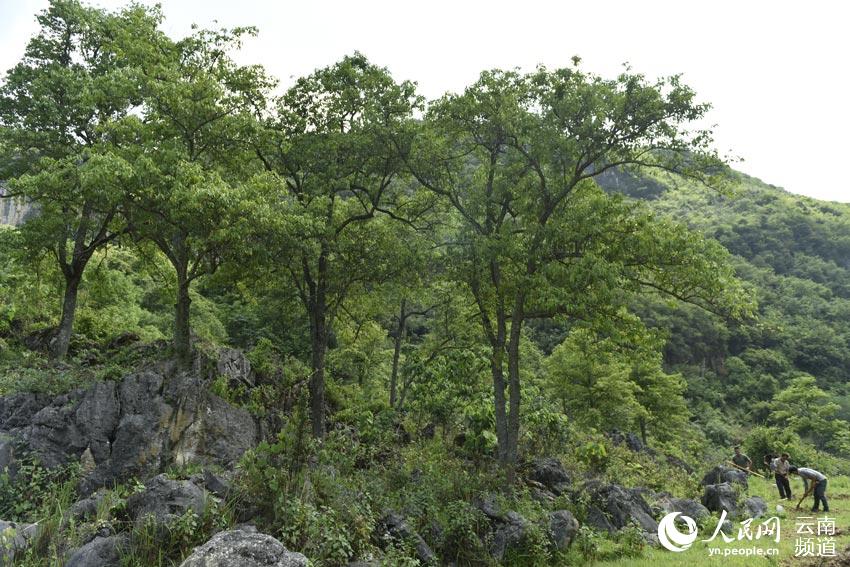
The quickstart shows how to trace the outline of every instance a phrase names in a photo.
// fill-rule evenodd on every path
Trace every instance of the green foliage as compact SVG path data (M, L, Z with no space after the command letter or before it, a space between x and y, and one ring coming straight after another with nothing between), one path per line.
M282 525L282 541L289 548L302 550L318 565L342 565L352 558L354 553L345 524L338 519L333 509L327 508L317 509L313 506L296 500L291 500L284 503L277 513Z
M575 451L576 460L594 472L600 472L606 468L608 464L608 449L606 443L598 438L589 440L578 446Z
M845 421L835 419L835 415L839 408L838 404L829 401L830 396L818 387L815 378L811 376L804 375L793 379L788 387L776 395L771 403L772 409L769 420L774 423L788 428L798 434L816 439L821 446L832 441L834 434L847 430L850 425ZM839 448L847 451L850 447L843 447Z
M490 564L487 559L489 540L489 521L480 510L465 502L455 501L448 504L444 513L446 518L444 529L440 556L446 561L453 561L460 565L474 566Z
M650 334L630 333L624 338L604 337L586 328L576 327L569 334L563 343L557 347L546 361L548 388L565 413L583 427L602 430L618 429L641 432L645 436L648 430L659 441L677 438L687 421L688 412L683 399L685 385L681 376L668 374L662 369L661 358L653 351L654 339Z
M134 525L130 533L130 546L122 555L122 565L130 567L154 566L163 567L172 565L189 555L194 548L204 543L216 533L230 528L234 522L229 508L218 503L213 498L208 498L202 516L190 510L170 521L164 529L150 517L139 525Z
M16 463L17 469L16 473L12 479L7 471L0 472L0 516L8 521L33 523L38 520L38 513L58 494L62 493L64 485L73 485L77 478L78 468L72 465L67 467L60 467L49 469L44 468L36 458L30 455L22 457Z
M754 459L779 450L830 473L846 471L850 454L850 338L846 323L850 314L850 208L790 196L726 169L710 145L712 133L691 128L708 110L676 76L654 81L628 70L609 80L575 68L485 72L463 92L425 103L412 82L401 82L357 53L299 79L275 101L268 98L274 83L261 67L235 63L235 52L255 29L195 30L179 40L165 35L160 9L134 5L113 13L69 0L53 0L24 56L0 84L0 177L39 211L21 228L0 230L0 396L16 391L65 392L99 379L116 379L161 353L163 338L174 337L174 354L187 363L193 334L201 351L226 343L246 349L258 381L251 387L216 377L210 391L277 429L239 463L236 500L178 518L163 536L151 524L134 530L126 565L171 565L235 517L233 506L318 565L337 565L372 556L389 565L416 565L410 542L374 541L374 528L384 510L399 510L445 562L490 566L491 524L471 502L486 493L531 520L527 539L504 560L515 565L580 564L642 555L639 531L629 528L610 538L583 527L571 551L554 553L543 529L554 505L585 516L587 501L536 502L523 482L526 460L540 455L561 457L574 474L693 496L696 479L665 460L672 456L701 466L741 440ZM39 565L100 529L128 526L122 500L134 487L117 487L96 521L64 526L60 514L70 497L74 470L47 470L25 457L18 478L0 477L0 518L45 519L43 537L26 560ZM654 451L636 454L609 441L612 428L639 434ZM63 366L47 363L38 352L67 330Z

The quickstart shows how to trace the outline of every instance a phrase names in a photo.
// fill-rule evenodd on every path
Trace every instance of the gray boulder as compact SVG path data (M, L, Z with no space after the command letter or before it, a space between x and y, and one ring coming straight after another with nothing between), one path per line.
M147 479L173 465L197 464L230 467L259 440L259 428L253 417L244 409L233 406L210 392L208 375L200 369L206 364L197 362L193 371L181 371L172 363L162 363L124 377L119 383L108 381L95 383L90 388L50 398L33 394L17 394L0 399L0 432L7 432L7 437L0 437L0 466L11 454L8 448L19 442L36 455L44 466L53 467L77 461L85 456L88 462L79 489L84 494L134 477ZM242 361L237 351L227 350L219 359L222 369L244 381L251 376L246 360Z
M549 539L557 550L566 550L571 544L579 530L579 523L570 511L564 510L559 510L549 514Z
M617 530L604 513L598 508L596 506L590 505L587 510L586 524L591 527L599 531L609 533L609 534L613 533Z
M436 556L421 536L415 530L410 527L402 516L397 513L392 511L387 511L376 525L374 535L380 545L385 545L389 540L399 542L407 542L413 545L417 556L421 564L426 565L434 564L437 560Z
M98 508L109 494L106 490L99 490L89 496L81 499L72 504L65 513L65 518L72 518L77 521L90 519L96 516Z
M32 418L30 425L23 433L23 439L30 449L36 454L43 465L50 468L65 464L68 460L68 455L72 454L78 457L84 452L88 445L87 440L80 431L75 421L74 415L80 392L74 392L58 396L47 406L38 411Z
M116 383L111 381L94 383L85 393L74 411L74 420L80 435L84 437L86 446L90 448L92 456L97 464L109 458L111 451L111 436L119 424L121 406L116 389Z
M218 533L206 543L198 547L179 567L307 567L308 563L306 557L299 553L292 552L286 549L281 542L269 535L260 533L237 530L233 530Z
M218 360L216 366L216 371L219 376L225 376L232 388L240 384L247 387L254 387L255 381L250 362L241 350L229 348L220 348L218 356Z
M678 512L697 521L710 516L710 510L695 500L682 498L676 498L669 496L661 496L656 502L661 511L664 515L674 512Z
M521 549L524 544L528 534L530 526L529 522L516 512L510 511L504 517L503 521L495 530L490 548L490 553L496 561L501 562L510 551Z
M748 489L748 474L738 469L721 465L717 465L702 478L701 484L704 486L725 483L738 484Z
M492 521L500 521L503 519L504 515L498 503L495 495L487 493L475 498L473 501L473 505Z
M6 473L13 478L16 472L16 467L14 443L12 438L6 435L0 434L0 474Z
M121 552L127 544L127 536L123 534L104 537L98 536L83 546L71 552L64 567L120 567L121 563Z
M742 514L749 518L759 518L765 516L768 511L768 506L762 498L758 496L751 496L744 501L743 506Z
M631 524L636 524L642 531L652 533L657 532L657 523L653 517L651 509L638 490L629 490L617 485L599 483L592 480L584 486L590 497L590 502L606 515L615 529L619 530Z
M217 473L208 468L203 470L203 475L202 482L208 491L225 500L230 494L233 488L232 478L229 475Z
M713 512L720 512L724 510L729 514L733 516L738 512L738 495L736 491L727 481L723 483L705 486L703 495L701 499L702 504L709 510Z
M33 416L50 402L51 398L45 394L23 393L15 393L0 399L0 430L8 431L12 431L29 425Z
M569 474L564 468L559 460L552 458L540 458L533 461L529 477L533 481L538 482L556 495L559 495L568 490L572 482Z
M611 440L617 445L625 445L630 450L634 452L644 452L645 447L640 437L631 432L623 433L618 430L613 430L608 435Z
M25 551L36 534L38 527L36 524L21 524L0 520L0 567L14 564L15 557Z
M134 494L127 499L127 511L138 527L149 521L153 522L158 528L166 529L169 524L190 510L199 515L203 514L206 504L205 492L195 484L189 481L169 479L166 475L161 474L148 481L143 492Z

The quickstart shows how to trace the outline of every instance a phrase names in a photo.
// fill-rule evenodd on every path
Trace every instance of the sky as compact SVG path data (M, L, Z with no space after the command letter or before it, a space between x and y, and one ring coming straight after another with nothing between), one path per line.
M434 98L448 91L461 92L483 69L517 67L530 71L540 63L552 68L571 65L571 56L580 55L583 69L607 77L618 74L628 62L634 71L655 77L680 73L701 99L714 105L708 116L720 154L740 157L735 168L792 192L828 200L850 202L850 176L844 169L850 147L850 107L848 103L850 39L850 3L818 0L799 2L749 0L700 2L681 0L524 0L520 2L466 0L395 1L359 0L260 1L256 0L161 0L167 33L175 37L187 34L193 22L203 26L255 25L260 36L247 42L237 59L244 63L261 63L287 87L295 79L357 50L379 65L388 67L397 80L415 80L424 96ZM47 5L46 0L0 0L0 73L17 63L29 38L38 31L34 16ZM90 3L111 9L125 5L124 0L96 0Z

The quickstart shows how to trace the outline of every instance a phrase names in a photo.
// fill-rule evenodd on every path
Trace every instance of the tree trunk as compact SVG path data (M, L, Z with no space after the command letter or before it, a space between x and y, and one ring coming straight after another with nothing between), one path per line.
M310 412L313 436L319 439L324 437L325 431L325 401L324 397L325 385L324 375L325 369L325 357L327 346L327 331L323 308L320 313L313 313L311 319L311 348L312 374L309 382L310 402Z
M522 337L522 325L525 318L525 297L524 293L518 293L514 301L514 307L511 316L511 333L508 339L508 391L509 401L507 449L505 457L509 482L513 482L519 449L519 424L521 395L519 369L519 348Z
M508 341L509 405L506 460L509 477L512 481L514 469L518 458L518 444L520 425L520 412L521 392L519 359L520 353L521 332L524 319L524 296L521 292L516 298L511 320L510 336Z
M72 268L65 275L65 287L62 308L62 313L60 322L57 333L50 343L49 348L49 357L51 361L58 361L64 359L67 355L74 324L79 286L82 276L82 270L75 270Z
M646 446L647 444L647 433L646 420L643 416L639 420L639 424L641 436L642 443Z
M310 398L310 412L312 431L315 438L320 439L325 436L325 358L328 342L327 288L328 284L327 248L323 245L318 261L316 279L311 286L311 291L308 308L310 315L311 326L312 374L309 384Z
M401 347L405 337L406 331L406 315L405 311L406 305L406 299L402 299L399 315L398 326L394 342L394 348L391 377L390 382L390 406L395 409L397 394L397 382Z
M491 364L491 371L493 380L494 394L494 409L497 440L498 458L499 462L503 464L507 464L508 434L508 429L505 394L505 383L503 369L504 346L497 344L492 345Z
M191 299L189 293L190 281L187 275L185 267L177 267L177 273L178 279L177 300L175 307L175 327L173 341L174 350L178 361L181 365L186 366L191 363L190 313L190 309Z

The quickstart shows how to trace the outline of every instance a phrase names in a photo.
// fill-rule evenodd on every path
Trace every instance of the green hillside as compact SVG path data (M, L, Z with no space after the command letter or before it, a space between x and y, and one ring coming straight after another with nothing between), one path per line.
M0 226L0 565L92 567L451 566L730 563L722 553L751 541L726 542L715 552L698 543L681 555L663 548L698 533L734 534L777 513L785 535L769 565L797 561L792 529L805 513L834 515L838 530L824 535L847 562L850 456L850 206L797 197L731 170L713 147L712 132L695 129L710 109L677 75L653 80L630 69L608 79L583 69L577 56L567 68L483 71L465 90L429 100L357 51L299 78L282 92L263 66L242 64L236 54L254 28L194 29L184 38L170 37L160 7L132 4L112 12L72 0L51 0L22 58L0 81L0 172L8 226ZM763 458L785 452L818 491L797 511L803 483L793 477L792 500L780 502ZM738 444L753 462L750 473L728 465Z

